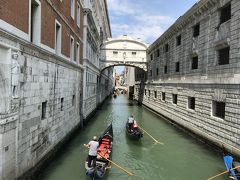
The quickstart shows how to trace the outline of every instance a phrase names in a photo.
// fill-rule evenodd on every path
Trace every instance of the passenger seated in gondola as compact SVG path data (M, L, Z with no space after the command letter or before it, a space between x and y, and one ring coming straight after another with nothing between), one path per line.
M131 115L128 119L128 124L129 130L132 130L134 121L133 115Z

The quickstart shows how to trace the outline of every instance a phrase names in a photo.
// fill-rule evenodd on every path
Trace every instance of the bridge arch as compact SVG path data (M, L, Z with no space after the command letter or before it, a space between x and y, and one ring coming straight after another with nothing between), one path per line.
M148 45L139 39L134 39L126 35L124 35L114 39L110 39L102 44L101 49L100 65L100 69L101 71L109 67L118 66L130 66L139 68L145 70L143 71L147 71L147 67L146 50L148 46Z

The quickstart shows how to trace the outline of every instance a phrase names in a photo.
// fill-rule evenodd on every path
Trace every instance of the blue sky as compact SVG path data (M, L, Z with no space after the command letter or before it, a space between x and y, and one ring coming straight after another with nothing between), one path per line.
M182 15L195 4L199 0L107 0L108 4L108 8L111 28L112 33L112 37L115 38L121 35L126 35L130 36L134 38L141 38L145 42L151 44L165 31Z

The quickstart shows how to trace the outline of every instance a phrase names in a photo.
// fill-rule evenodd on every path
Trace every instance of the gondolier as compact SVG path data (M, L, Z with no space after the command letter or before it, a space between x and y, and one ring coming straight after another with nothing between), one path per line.
M83 145L89 148L88 159L88 167L91 167L91 164L94 168L96 165L97 149L98 149L99 143L97 140L97 136L93 136L93 139L87 144L85 144Z

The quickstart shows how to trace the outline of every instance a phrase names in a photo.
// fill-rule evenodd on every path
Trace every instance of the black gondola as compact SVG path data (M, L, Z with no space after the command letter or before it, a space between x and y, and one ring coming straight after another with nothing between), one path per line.
M126 125L126 132L129 136L130 137L133 139L136 139L137 140L143 137L143 133L142 131L138 126L135 120L134 119L134 123L133 124L129 124L127 120Z
M106 170L111 168L111 163L107 160L105 159L111 159L112 151L113 133L112 125L111 123L98 139L99 144L98 151L98 155L96 161L96 165L97 166L88 168L88 159L86 160L85 165L86 171L86 175L92 179L101 180L103 180L102 179L106 172Z

